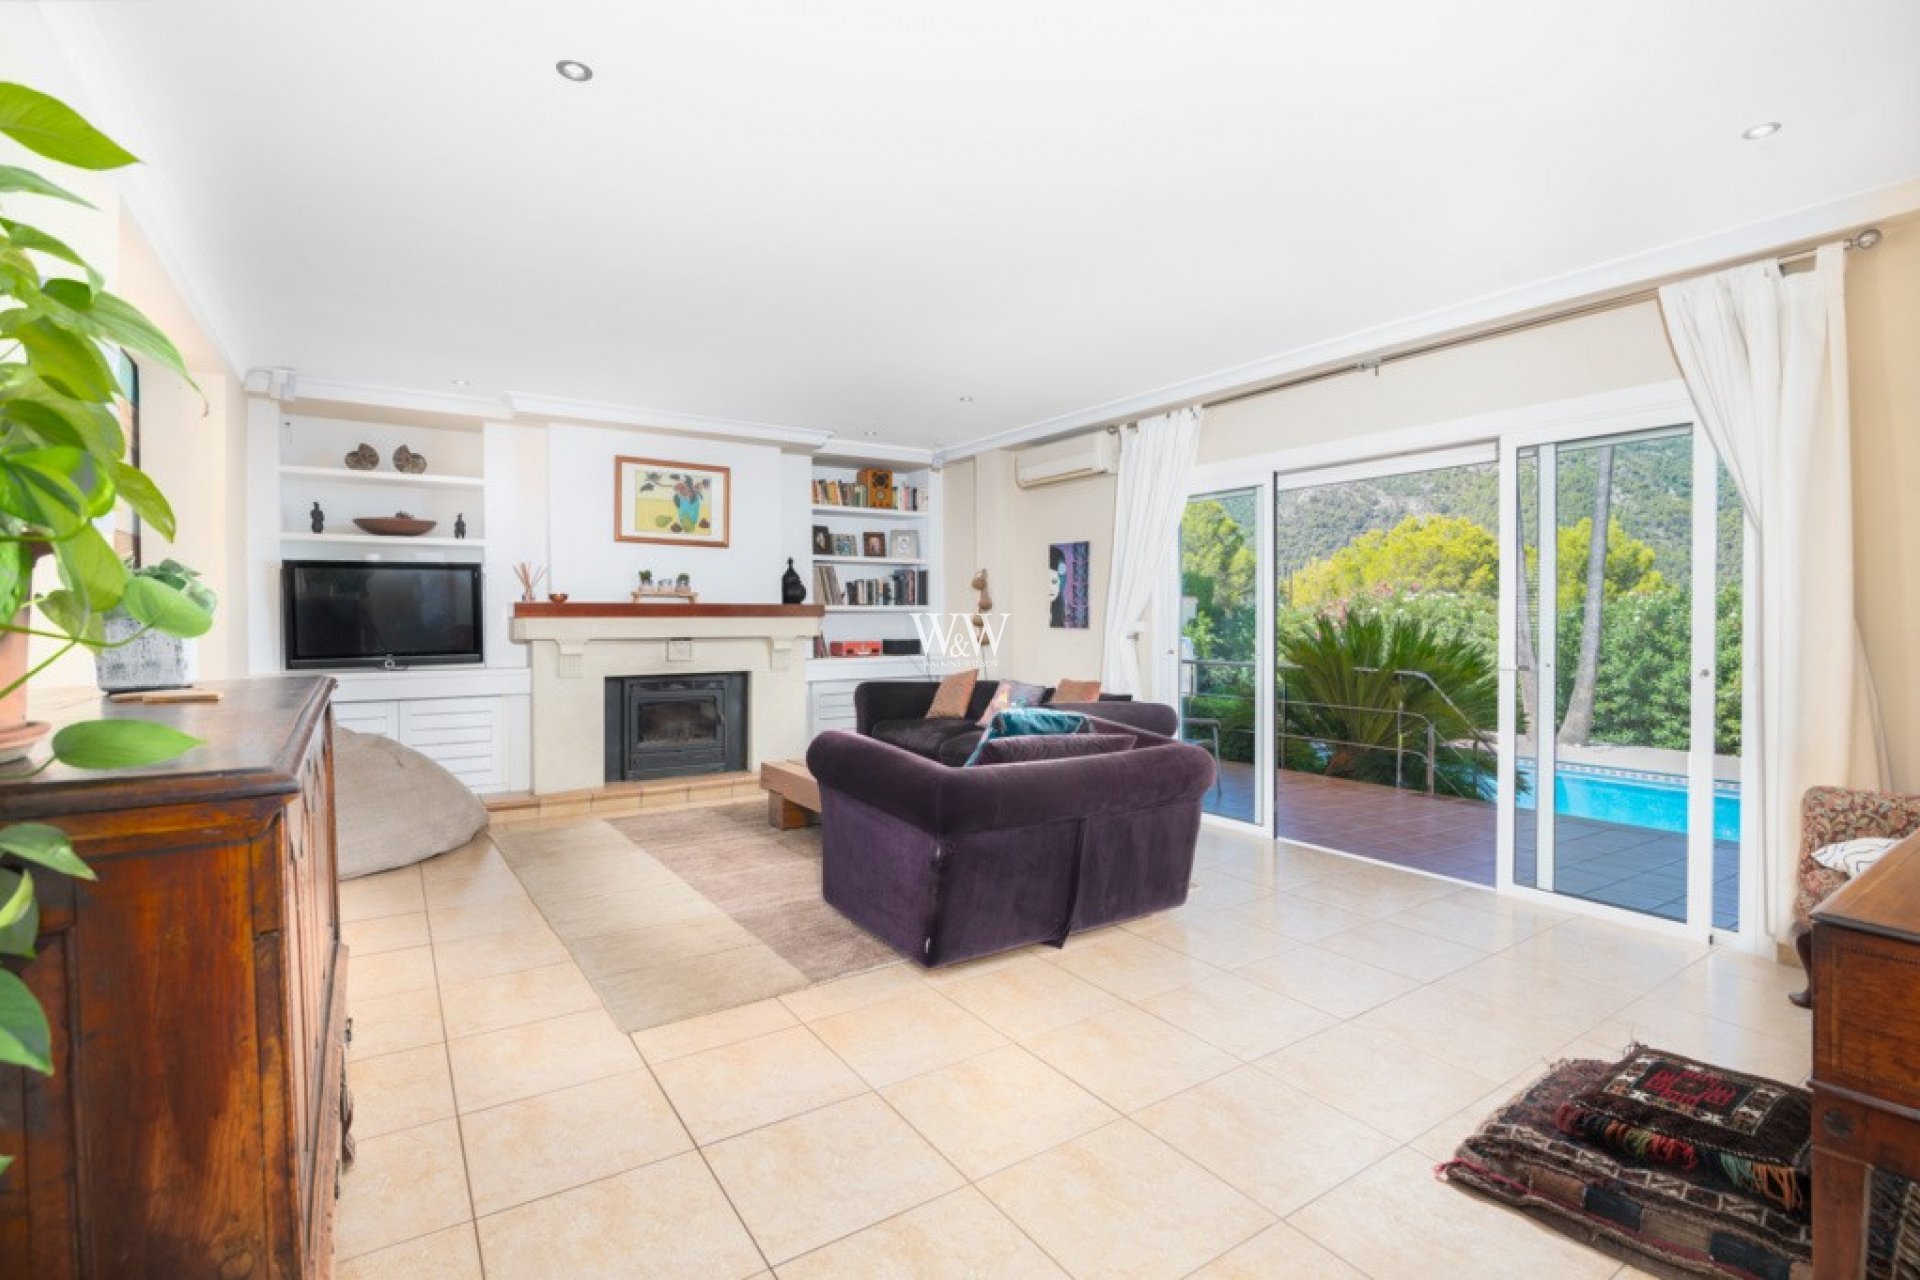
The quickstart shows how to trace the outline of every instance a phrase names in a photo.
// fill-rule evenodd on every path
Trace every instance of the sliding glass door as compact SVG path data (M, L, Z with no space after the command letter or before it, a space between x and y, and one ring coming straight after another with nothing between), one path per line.
M1501 770L1503 879L1518 888L1673 922L1698 935L1740 927L1740 668L1743 606L1740 589L1746 527L1736 498L1706 439L1686 425L1627 434L1506 442L1502 450L1504 546Z
M1259 626L1262 582L1261 526L1265 497L1264 485L1190 495L1181 521L1179 555L1180 607L1175 672L1184 737L1212 752L1218 762L1217 779L1204 804L1207 813L1241 822L1256 823L1264 809L1260 768L1263 763Z

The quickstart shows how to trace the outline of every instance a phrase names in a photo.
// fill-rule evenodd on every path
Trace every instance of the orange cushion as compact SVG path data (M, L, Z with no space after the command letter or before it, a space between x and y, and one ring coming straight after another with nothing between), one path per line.
M1053 700L1057 702L1072 703L1097 701L1101 692L1101 682L1097 680L1080 680L1062 679L1057 684Z
M977 668L954 673L943 679L926 714L926 718L958 718L966 715L979 675Z

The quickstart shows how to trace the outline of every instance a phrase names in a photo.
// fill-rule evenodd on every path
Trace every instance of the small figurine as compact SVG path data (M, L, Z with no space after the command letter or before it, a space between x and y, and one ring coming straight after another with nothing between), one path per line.
M805 585L795 569L793 558L788 558L787 567L782 577L782 600L784 604L791 605L803 603L807 593Z
M379 461L379 454L370 444L363 442L344 456L344 462L349 469L357 471L369 471L377 468Z
M406 474L424 474L427 468L427 460L424 455L415 452L403 443L394 451L393 460L396 471Z
M467 535L467 527L464 518L464 513L457 513L454 525L454 537L457 539L465 539Z
M690 574L683 572L678 575L675 585L680 591L685 591L690 589Z
M311 531L315 534L323 533L325 526L325 516L320 504L316 499L312 505L310 516Z

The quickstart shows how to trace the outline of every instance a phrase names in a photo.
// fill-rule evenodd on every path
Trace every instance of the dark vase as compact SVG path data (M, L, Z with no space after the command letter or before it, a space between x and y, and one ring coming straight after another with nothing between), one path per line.
M794 566L793 559L788 558L787 567L781 579L783 604L794 605L802 603L806 600L807 591L804 583Z

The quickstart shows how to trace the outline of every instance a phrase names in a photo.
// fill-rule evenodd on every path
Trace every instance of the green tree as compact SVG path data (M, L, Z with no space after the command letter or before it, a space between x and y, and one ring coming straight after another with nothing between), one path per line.
M1495 536L1480 524L1460 516L1410 515L1389 529L1376 529L1360 534L1346 546L1288 576L1283 595L1296 608L1315 608L1363 597L1384 586L1413 591L1444 591L1494 601L1498 588L1498 548Z

